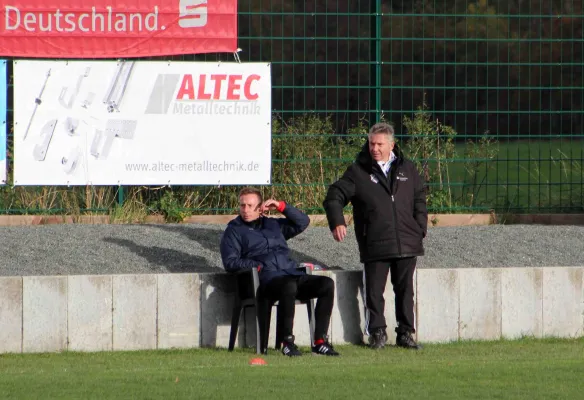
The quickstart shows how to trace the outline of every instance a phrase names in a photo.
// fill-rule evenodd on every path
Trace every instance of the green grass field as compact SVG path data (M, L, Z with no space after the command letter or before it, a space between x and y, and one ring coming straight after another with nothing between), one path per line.
M456 158L462 161L452 161L449 168L452 195L456 202L467 207L478 207L493 208L500 212L531 212L584 212L584 143L580 140L549 140L547 141L530 141L500 142L496 147L496 156L492 161L472 163L464 160L469 158L464 145L457 145Z
M248 361L256 356L251 348L230 353L223 349L197 349L185 351L151 351L129 352L0 355L0 396L4 399L21 398L32 399L67 398L126 399L188 398L193 399L217 398L234 399L366 399L371 398L446 399L493 398L532 399L581 399L584 392L584 338L569 340L552 339L485 342L464 342L427 346L420 353L392 347L377 351L358 346L338 346L341 357L306 356L290 359L274 351L265 357L266 366L249 366Z

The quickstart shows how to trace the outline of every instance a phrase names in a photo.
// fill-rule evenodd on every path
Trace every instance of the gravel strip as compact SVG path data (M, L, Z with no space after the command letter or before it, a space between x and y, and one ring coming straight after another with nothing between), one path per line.
M72 224L59 225L0 227L2 242L0 249L0 276L81 275L198 272L223 272L219 251L220 236L226 225L173 224L129 225L93 225ZM419 257L418 268L531 267L536 266L584 266L584 226L502 225L449 227L431 227L425 241L426 257ZM288 242L297 260L314 262L329 267L351 270L363 268L359 261L353 228L349 228L348 236L343 243L335 243L327 227L310 227L301 235Z

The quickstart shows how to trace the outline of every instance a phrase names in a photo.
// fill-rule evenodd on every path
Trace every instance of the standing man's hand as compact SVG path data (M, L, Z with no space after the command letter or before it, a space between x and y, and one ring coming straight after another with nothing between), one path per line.
M346 226L344 225L338 225L332 232L334 238L337 242L341 242L346 236Z

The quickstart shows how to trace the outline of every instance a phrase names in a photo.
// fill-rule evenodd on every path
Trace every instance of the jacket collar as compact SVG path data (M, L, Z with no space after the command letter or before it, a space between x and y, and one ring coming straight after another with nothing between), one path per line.
M260 228L263 226L263 222L264 216L260 216L260 217L252 221L248 222L245 221L238 215L235 220L239 225L246 226L256 229Z

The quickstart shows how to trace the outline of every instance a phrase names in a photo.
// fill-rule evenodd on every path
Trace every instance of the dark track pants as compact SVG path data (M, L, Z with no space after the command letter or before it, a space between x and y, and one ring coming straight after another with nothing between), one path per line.
M385 308L385 300L383 295L385 290L388 274L391 273L391 281L395 297L395 312L397 323L396 333L403 333L409 332L415 333L413 277L417 261L417 257L410 257L378 261L364 264L365 317L365 330L367 335L372 334L376 329L381 328L385 329L387 326L384 314Z
M278 306L278 318L277 325L282 338L293 334L293 326L295 311L295 300L307 300L313 298L317 299L315 307L315 331L314 340L322 339L328 332L334 301L334 282L330 277L311 275L303 275L299 276L280 276L272 279L265 285L260 286L260 295L272 301L279 301Z

